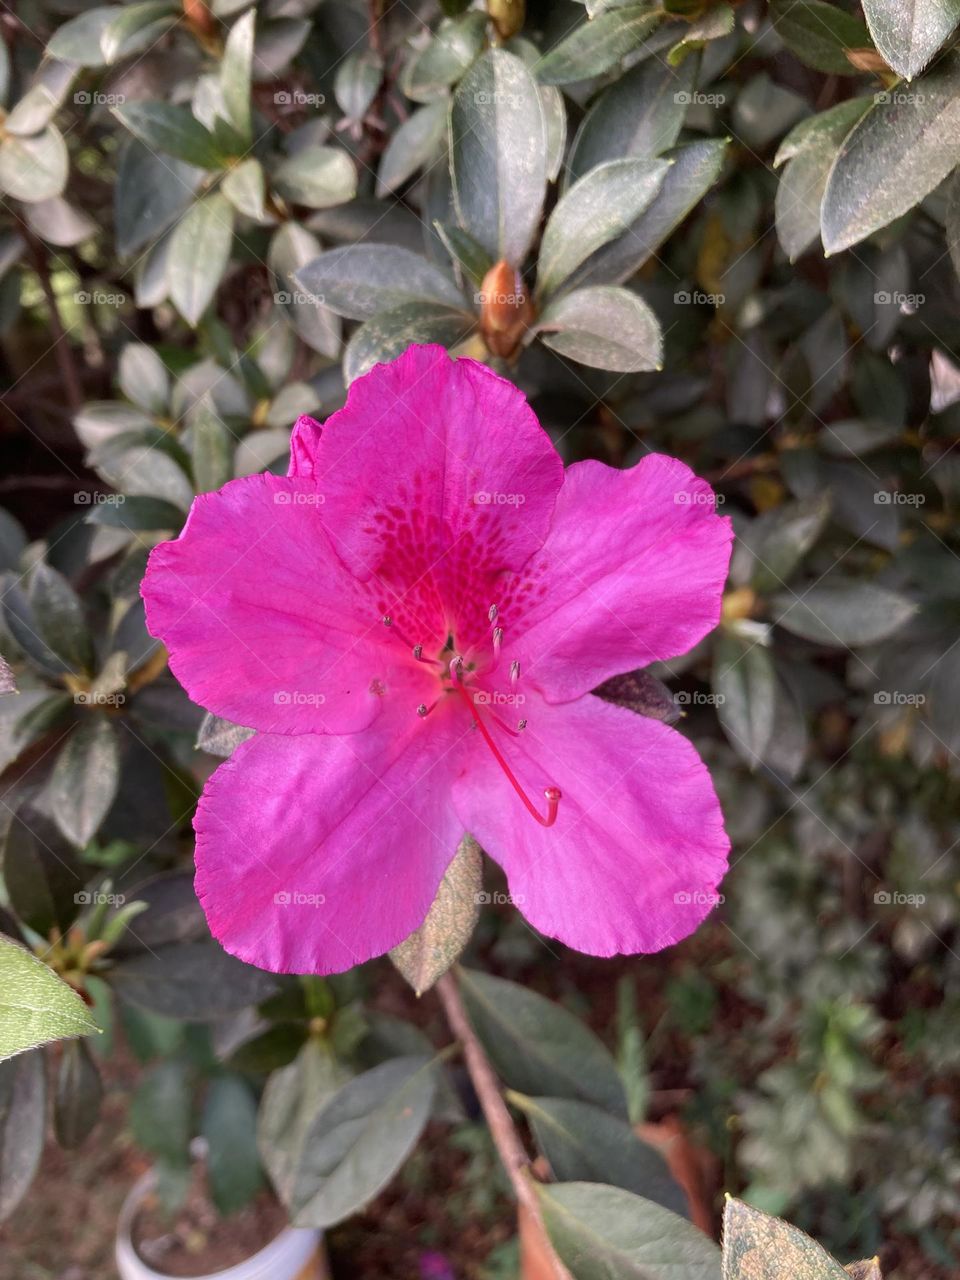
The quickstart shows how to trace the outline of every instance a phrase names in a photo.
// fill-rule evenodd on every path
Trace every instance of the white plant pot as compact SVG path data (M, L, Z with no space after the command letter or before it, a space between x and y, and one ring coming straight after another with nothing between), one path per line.
M231 1267L199 1277L195 1280L328 1280L329 1275L323 1250L321 1234L316 1230L286 1227L273 1240L251 1257ZM170 1280L169 1276L150 1267L136 1253L132 1239L132 1229L136 1215L143 1201L153 1188L155 1180L153 1172L147 1172L134 1185L122 1207L118 1223L115 1258L121 1280Z

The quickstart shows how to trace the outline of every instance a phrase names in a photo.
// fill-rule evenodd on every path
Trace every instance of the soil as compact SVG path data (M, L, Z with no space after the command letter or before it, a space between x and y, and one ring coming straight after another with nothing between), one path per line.
M171 1277L204 1277L249 1259L277 1236L287 1224L287 1214L271 1192L263 1191L243 1210L228 1217L221 1217L209 1196L202 1166L198 1164L183 1205L173 1217L167 1213L156 1195L149 1195L135 1219L132 1232L134 1247L146 1265Z

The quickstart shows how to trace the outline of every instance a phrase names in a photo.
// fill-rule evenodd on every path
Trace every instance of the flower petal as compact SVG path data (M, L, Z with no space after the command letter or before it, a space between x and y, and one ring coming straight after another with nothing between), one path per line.
M325 515L339 554L358 573L375 574L395 591L391 609L419 643L433 639L430 629L439 613L454 629L462 651L485 629L490 589L503 569L519 569L545 539L563 477L562 461L520 391L483 365L468 359L452 360L441 346L415 345L389 364L379 365L351 385L346 405L321 427L300 420L291 455L291 474L312 477L325 498Z
M532 696L523 708L529 725L521 736L499 744L526 792L545 813L544 786L557 785L562 793L555 826L542 828L526 812L490 753L475 747L468 772L455 784L454 801L464 826L506 870L513 899L532 926L576 949L596 956L657 951L691 934L716 903L716 889L726 869L729 842L709 773L689 741L666 725L589 696L557 707Z
M322 425L308 415L300 415L292 429L290 445L290 460L287 476L313 480L316 454L319 447L322 434Z
M170 667L195 702L234 722L271 733L350 732L368 725L378 713L385 694L404 692L407 703L415 707L433 687L427 673L416 670L400 643L386 633L376 592L354 580L333 551L323 526L322 505L311 482L259 475L233 481L218 492L197 497L180 537L153 549L142 588L148 627L170 650Z
M529 679L552 701L565 701L591 690L613 675L684 654L718 623L733 534L730 520L715 515L713 491L682 462L662 455L649 455L628 471L585 460L568 468L550 533L539 555L504 589L500 612L505 631L505 656L520 661L524 680Z
M346 737L258 735L240 746L209 780L196 813L196 888L212 932L227 950L248 962L281 973L339 973L396 945L422 923L464 832L449 799L453 776L464 756L456 747L468 726L441 706L426 722L411 711L389 710L365 733Z

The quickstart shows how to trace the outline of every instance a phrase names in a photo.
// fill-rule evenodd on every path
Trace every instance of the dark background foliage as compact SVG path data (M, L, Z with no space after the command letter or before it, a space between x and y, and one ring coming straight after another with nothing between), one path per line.
M465 4L291 0L88 4L11 2L0 13L4 116L0 130L0 420L5 474L0 482L1 647L21 691L0 701L3 851L0 926L86 993L110 1036L56 1050L45 1068L60 1143L96 1142L101 1065L122 1036L142 1064L131 1123L176 1190L195 1131L230 1151L216 1195L224 1212L244 1202L262 1178L252 1137L259 1098L262 1158L275 1184L292 1195L299 1154L263 1114L318 1070L328 1093L365 1067L409 1072L422 1124L437 1102L422 1066L437 1010L414 1004L385 960L331 983L276 981L229 960L207 938L190 886L192 808L204 777L237 736L189 704L145 629L138 588L149 546L178 532L194 494L264 468L284 470L293 418L337 408L352 377L419 340L490 361L524 390L564 456L628 465L651 449L678 455L712 482L739 535L720 629L687 657L655 672L713 770L735 846L723 902L695 938L659 957L599 964L534 937L509 906L486 905L467 959L560 1001L600 1035L619 1063L631 1120L672 1118L708 1159L707 1202L724 1186L805 1227L844 1259L880 1252L889 1276L947 1276L960 1259L957 1065L960 1061L957 844L960 659L958 192L960 81L953 3L668 0ZM9 1211L29 1186L44 1133L41 1051L0 1067L0 1122L18 1159L0 1172L0 1210ZM484 1136L449 1103L444 1141L464 1155L450 1212L469 1222L505 1220ZM396 1184L413 1201L438 1173L417 1153ZM498 1274L475 1246L466 1275ZM412 1143L400 1133L386 1164L388 1178Z

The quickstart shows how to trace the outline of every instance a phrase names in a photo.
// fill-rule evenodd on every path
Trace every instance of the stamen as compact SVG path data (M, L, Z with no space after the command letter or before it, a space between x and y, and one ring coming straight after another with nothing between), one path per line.
M511 784L532 817L543 826L549 828L555 823L561 794L559 788L552 786L545 788L544 795L547 801L548 809L546 817L541 815L528 797L497 746L482 719L467 688L457 679L454 685L466 703L486 743ZM451 662L451 673L454 666Z
M461 656L455 655L451 660L449 664L449 673L452 680L457 684L462 683L463 674L463 660Z
M520 663L518 659L511 662L510 675L511 685L516 688L520 675Z
M499 660L502 641L504 632L502 626L496 626L493 632L493 646L495 661Z
M413 646L413 655L416 661L420 661L422 658L422 654L423 648L422 644L417 644Z
M527 719L522 719L518 722L517 731L522 732L527 726Z
M417 708L417 714L422 718L427 716L432 708L428 708L425 703L421 703Z
M495 623L498 617L498 606L494 604L490 606L488 613L488 618L491 623Z

